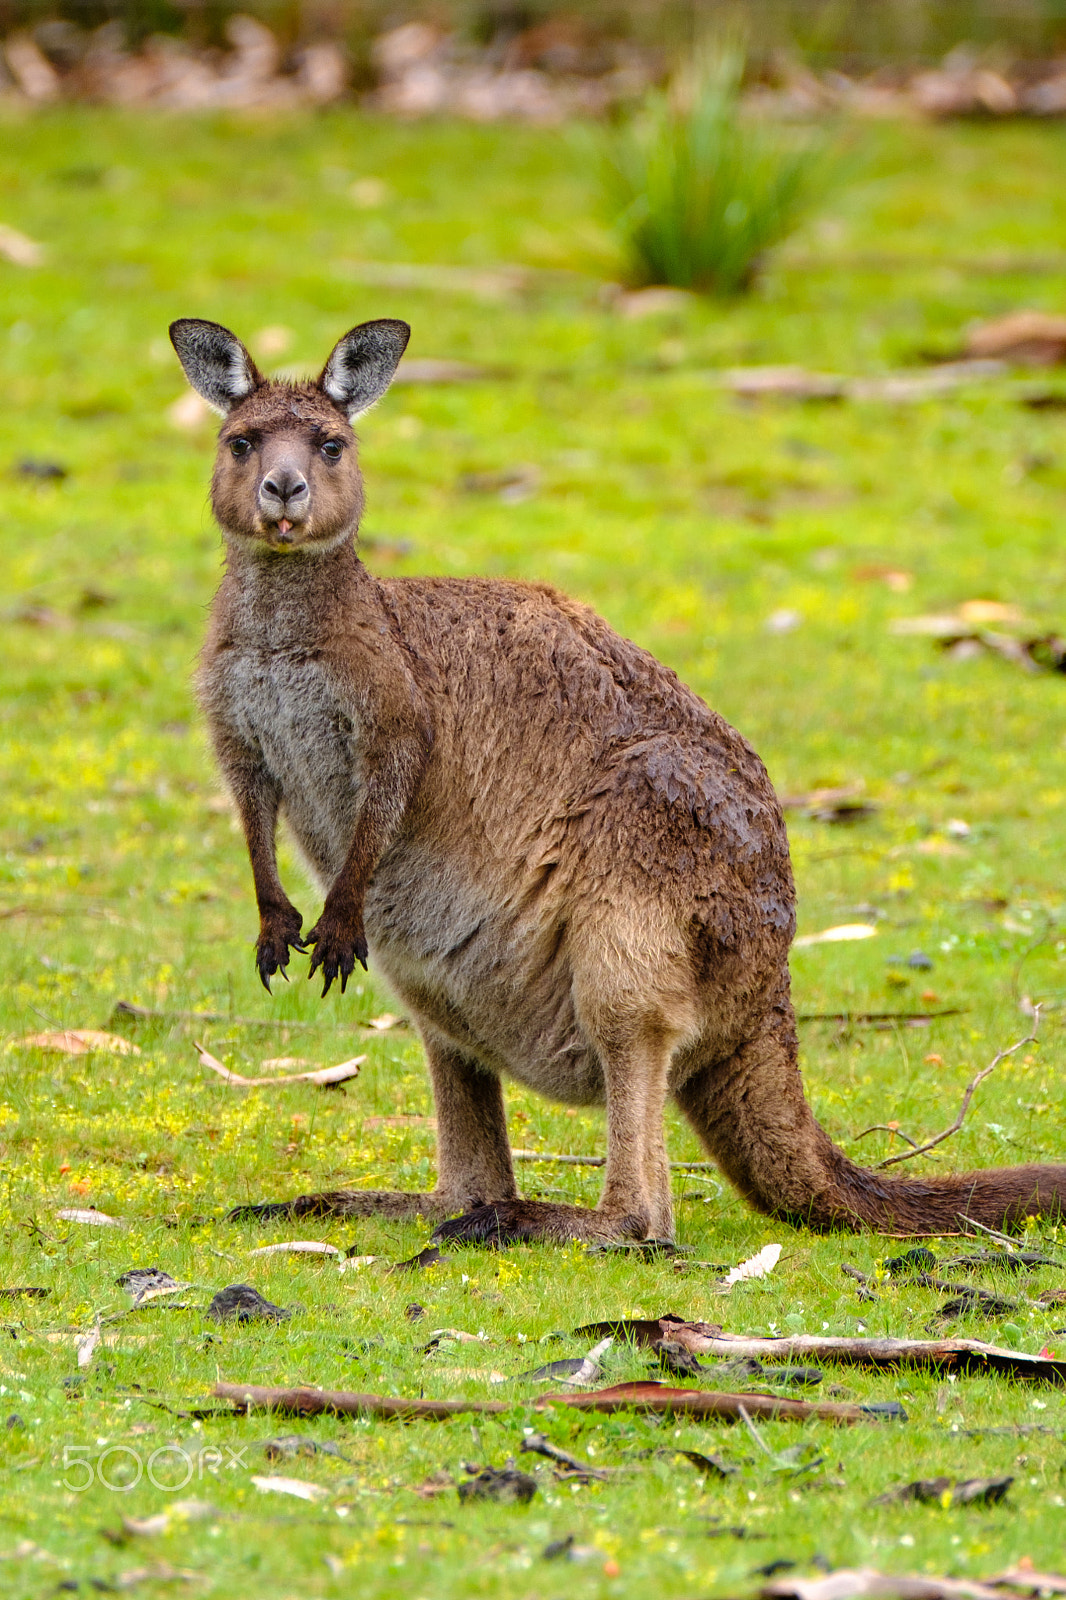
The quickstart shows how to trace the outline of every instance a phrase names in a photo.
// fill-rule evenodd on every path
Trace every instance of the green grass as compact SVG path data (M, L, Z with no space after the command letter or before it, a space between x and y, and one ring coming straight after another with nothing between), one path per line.
M1045 1569L1061 1556L1063 1398L1000 1381L826 1372L853 1396L905 1401L905 1428L766 1428L775 1448L809 1440L827 1459L813 1488L771 1472L746 1435L724 1427L560 1416L547 1425L556 1442L630 1471L608 1486L571 1489L542 1466L529 1510L421 1501L409 1487L468 1460L502 1465L533 1416L407 1425L190 1420L148 1407L151 1397L188 1410L218 1377L444 1395L509 1393L485 1374L515 1374L584 1345L536 1341L601 1316L674 1312L745 1330L923 1333L941 1297L903 1284L864 1305L840 1263L868 1269L892 1248L874 1237L817 1239L759 1219L705 1178L677 1178L679 1238L706 1261L738 1261L772 1239L786 1247L775 1275L716 1296L710 1274L545 1248L457 1253L421 1276L386 1276L382 1263L413 1255L428 1230L384 1223L257 1231L220 1222L227 1205L345 1182L419 1187L431 1181L430 1131L364 1119L430 1112L419 1049L409 1033L364 1034L357 1026L390 1004L373 977L322 1004L302 978L269 1000L253 975L254 902L242 844L217 789L188 683L220 557L206 502L212 434L175 430L166 414L184 387L164 331L175 315L210 316L249 338L278 323L293 330L283 361L312 368L353 321L398 314L414 324L412 355L482 361L507 375L461 387L399 388L362 423L372 567L390 572L500 573L553 581L584 598L676 669L756 743L783 792L862 778L879 811L850 830L792 818L802 932L881 912L877 939L797 951L792 968L800 1012L957 1007L930 1030L802 1030L808 1092L833 1137L872 1160L888 1149L883 1134L850 1144L866 1125L894 1120L916 1138L950 1123L970 1075L1026 1029L1021 996L1049 1002L1038 1045L1002 1063L930 1170L1064 1156L1062 808L1066 799L1066 688L993 659L962 663L888 631L891 619L983 596L1019 605L1042 631L1066 622L1061 530L1066 454L1062 413L1022 410L1011 378L927 404L737 405L715 382L721 366L782 361L859 374L891 369L953 344L967 320L1024 304L1062 308L1065 132L1057 127L888 128L870 135L864 177L791 247L748 301L626 322L599 300L596 283L623 270L597 214L596 178L559 131L377 123L347 113L296 120L134 120L115 113L64 111L6 125L0 164L0 218L47 246L39 269L0 265L4 467L2 1036L107 1024L116 1000L265 1021L125 1027L141 1056L68 1059L14 1046L0 1053L1 1283L49 1286L49 1299L3 1302L0 1409L26 1422L0 1431L0 1557L31 1541L46 1553L3 1562L5 1593L21 1598L162 1561L200 1573L194 1593L256 1597L498 1595L510 1598L749 1594L753 1567L780 1558L981 1576L1026 1556ZM100 1536L175 1499L143 1480L127 1494L64 1489L63 1450L158 1449L248 1448L243 1464L187 1485L218 1508L215 1518L117 1548ZM360 287L358 260L552 268L514 300ZM325 1064L367 1051L362 1077L342 1095L296 1087L239 1094L205 1075L192 1052L193 1033L238 1071L280 1054ZM196 1285L188 1310L145 1309L126 1320L73 1394L74 1335L125 1303L118 1272L152 1264ZM870 1507L891 1483L938 1474L1016 1476L1001 1508ZM576 1152L602 1149L602 1120L508 1092L516 1144ZM242 1332L203 1320L213 1290L242 1280L298 1312L284 1325ZM1066 1317L1023 1308L1000 1321L963 1318L957 1330L1039 1351ZM303 1235L381 1258L342 1275L329 1263L248 1256L260 1240ZM537 466L537 492L518 504L462 490L463 474ZM595 1170L524 1166L526 1190L592 1203ZM273 1470L321 1483L330 1494L316 1506L256 1493L250 1474ZM260 1441L293 1430L343 1449L270 1468ZM673 1446L721 1451L744 1471L707 1491ZM130 1222L124 1234L60 1223L57 1208L91 1204ZM600 1554L582 1563L543 1563L543 1546L568 1532ZM431 1330L484 1331L491 1342L421 1355ZM982 1276L1013 1297L1062 1282L1050 1268L1031 1277ZM61 461L69 477L37 484L12 470L23 457ZM388 184L388 205L359 210L347 191L362 176ZM283 871L308 920L317 906L287 851ZM1055 1432L971 1437L958 1430L1034 1422ZM868 575L878 566L913 574L905 594ZM640 1374L645 1358L619 1350L610 1377ZM701 1154L672 1120L675 1159ZM783 636L765 626L782 609L802 619ZM1066 1233L1035 1233L1061 1258ZM931 971L893 964L922 949Z
M638 110L604 139L605 182L617 212L615 225L637 284L660 284L728 296L750 288L771 249L789 236L825 189L829 176L826 152L803 131L741 120L740 88L744 72L744 53L723 45L697 61L686 81L649 93Z

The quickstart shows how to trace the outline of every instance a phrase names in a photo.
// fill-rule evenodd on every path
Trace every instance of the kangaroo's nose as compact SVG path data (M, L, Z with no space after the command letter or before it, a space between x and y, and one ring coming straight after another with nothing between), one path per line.
M261 493L286 505L305 497L309 493L307 482L301 473L291 468L283 467L274 470L261 484Z

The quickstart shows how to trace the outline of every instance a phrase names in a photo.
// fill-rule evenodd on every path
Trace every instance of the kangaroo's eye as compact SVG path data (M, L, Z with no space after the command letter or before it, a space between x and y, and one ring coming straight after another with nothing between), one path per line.
M251 445L249 440L243 437L238 437L230 442L230 447L232 455L239 459L247 455L251 449Z
M343 445L338 441L334 440L330 440L323 444L321 448L322 454L331 460L338 460L341 456L343 452Z

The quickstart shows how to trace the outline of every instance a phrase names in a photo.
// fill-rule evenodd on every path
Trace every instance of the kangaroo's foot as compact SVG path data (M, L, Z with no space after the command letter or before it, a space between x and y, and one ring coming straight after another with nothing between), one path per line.
M540 1240L564 1243L574 1240L592 1243L603 1243L646 1237L648 1218L637 1215L618 1216L580 1207L516 1199L476 1206L459 1216L443 1222L434 1231L432 1241L448 1243L478 1243L496 1247L512 1243Z
M433 1193L341 1190L300 1196L290 1201L237 1206L228 1212L225 1220L237 1222L254 1221L294 1220L306 1217L382 1217L395 1220L414 1220L421 1217L431 1221L447 1217L457 1209L456 1201Z

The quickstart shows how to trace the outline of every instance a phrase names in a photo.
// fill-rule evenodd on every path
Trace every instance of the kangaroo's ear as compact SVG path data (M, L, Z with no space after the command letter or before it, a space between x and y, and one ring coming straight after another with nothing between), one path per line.
M334 348L318 380L320 388L351 418L366 410L382 397L391 383L410 336L410 326L401 320L382 319L357 326L344 335Z
M211 406L225 415L264 381L242 342L227 329L215 323L198 319L181 319L170 324L170 337L190 384Z

